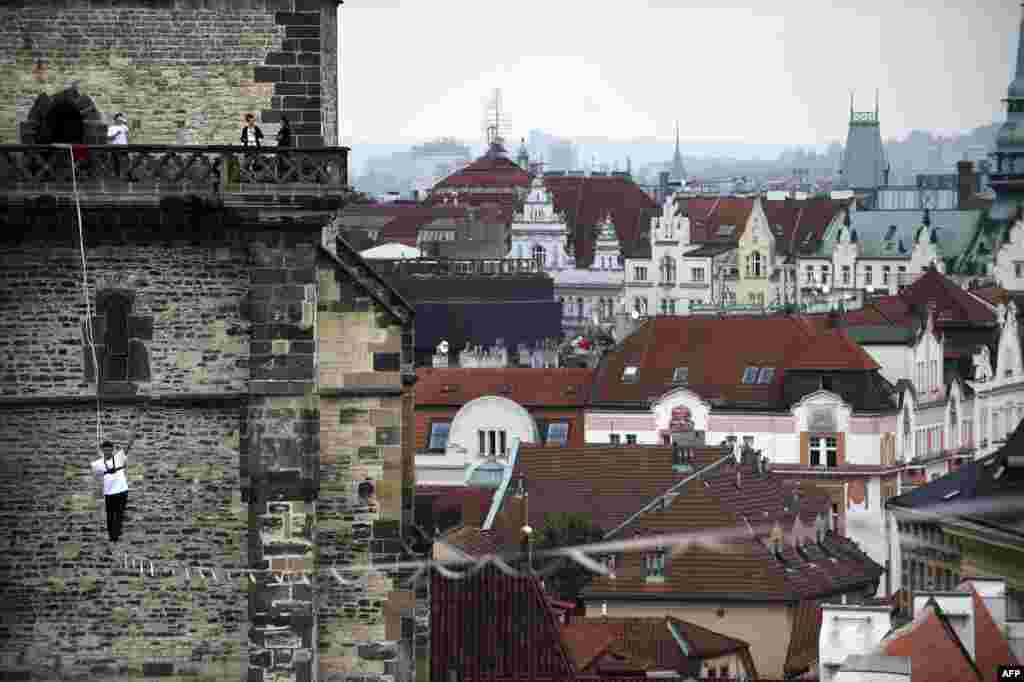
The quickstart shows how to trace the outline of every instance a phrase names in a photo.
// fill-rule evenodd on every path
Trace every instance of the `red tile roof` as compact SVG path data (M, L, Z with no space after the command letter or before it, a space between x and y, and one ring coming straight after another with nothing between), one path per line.
M685 671L693 659L700 661L735 653L746 659L749 671L754 672L749 657L749 646L746 642L717 633L689 622L670 617L632 618L613 618L602 617L580 619L562 627L562 638L578 672L591 672L604 671L599 659L604 655L614 655L622 659L618 669L639 672L662 670ZM684 652L670 629L674 629L687 648Z
M875 370L878 366L865 351L840 331L821 328L797 317L783 316L730 317L690 316L660 316L649 320L605 356L597 368L591 399L594 403L642 403L671 390L674 367L689 366L689 388L708 400L783 404L783 378L789 369L820 369ZM742 384L745 367L775 367L775 373L771 384ZM637 379L633 384L622 380L625 366L638 366Z
M975 633L974 641L975 651L975 662L985 682L998 682L997 666L1020 663L1010 647L1005 634L995 621L983 600L973 586L968 585L965 589L970 590L974 607Z
M653 199L638 185L629 178L618 176L550 176L544 178L545 187L550 191L556 211L564 213L574 241L576 266L582 268L588 267L592 264L595 238L594 229L610 213L624 254L629 255L641 234L649 231L650 218L658 214L658 208Z
M814 198L805 200L764 201L763 206L776 241L776 248L779 253L786 255L805 253L813 249L823 240L826 229L843 206L843 202L824 198Z
M899 295L905 303L922 305L936 304L936 318L938 325L945 321L966 322L981 324L995 324L996 314L984 304L947 277L936 270L931 269L924 273L912 284L901 291Z
M496 153L494 147L481 157L437 183L434 188L435 193L452 188L464 187L479 188L519 188L528 189L531 179L530 174L504 155Z
M930 600L911 623L896 631L882 642L881 649L883 654L891 656L911 657L911 679L916 680L932 680L954 682L983 682L983 678L940 608L934 600Z
M581 368L503 368L497 369L479 368L422 368L417 370L418 381L415 388L416 406L461 405L476 398L487 395L496 395L506 397L526 407L550 407L554 406L579 407L584 404L588 388L593 375L593 370Z
M702 533L721 529L730 535L719 549L702 546L682 548L670 562L665 583L647 583L643 576L643 556L637 551L622 554L614 579L597 577L589 589L593 594L686 593L715 594L724 598L752 596L770 600L791 601L862 587L877 580L882 570L848 540L830 535L819 545L810 545L801 556L793 547L793 531L798 512L806 529L816 515L829 512L829 500L823 496L808 495L799 501L799 510L785 508L793 503L789 488L772 475L755 473L752 464L739 466L725 464L685 485L665 510L644 513L613 536L618 539L676 533ZM576 513L585 515L607 532L615 530L646 505L690 474L674 471L670 447L624 447L600 446L548 449L525 446L519 452L513 477L525 479L528 524L542 529L547 514ZM778 522L787 540L781 563L765 547L766 526ZM706 448L700 460L721 460L718 448ZM501 500L502 511L522 500L508 494ZM519 528L522 519L511 514L498 521ZM736 471L740 471L740 488L736 488Z
M692 243L737 242L742 235L754 206L754 200L734 197L719 197L717 198L690 198L677 200L678 205L685 206L685 210L690 219ZM731 224L735 229L727 234L719 234L719 227Z

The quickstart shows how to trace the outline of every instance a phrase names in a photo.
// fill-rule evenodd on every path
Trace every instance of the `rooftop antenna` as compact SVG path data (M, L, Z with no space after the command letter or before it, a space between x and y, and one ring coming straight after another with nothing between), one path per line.
M879 113L879 90L880 89L876 88L875 109L875 116L877 120Z
M852 88L850 91L850 108L851 118L854 111L854 91Z

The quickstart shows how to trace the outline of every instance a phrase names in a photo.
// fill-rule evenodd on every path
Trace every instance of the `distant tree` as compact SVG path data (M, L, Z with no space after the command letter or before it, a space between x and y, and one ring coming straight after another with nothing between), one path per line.
M535 551L599 542L603 539L604 531L599 527L585 514L571 513L545 514L544 525L537 533L534 547ZM565 600L575 602L583 590L591 581L595 574L570 559L553 559L561 564L561 568L545 579L545 586L553 593ZM537 568L543 567L538 563Z

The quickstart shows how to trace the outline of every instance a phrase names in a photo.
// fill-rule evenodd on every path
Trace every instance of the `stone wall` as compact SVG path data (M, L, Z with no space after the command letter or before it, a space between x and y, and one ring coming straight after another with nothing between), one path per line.
M3 558L0 562L0 600L5 604L0 636L0 671L8 675L61 672L99 679L133 673L200 672L208 679L240 679L247 616L244 598L247 581L229 582L160 571L140 577L137 569L127 570L107 539L102 486L92 476L88 463L95 458L95 403L0 407L0 440L5 457L0 460L0 493L3 497ZM115 551L154 558L162 569L176 561L205 566L244 567L248 551L242 541L247 522L247 506L242 503L238 477L240 425L238 405L185 406L155 402L145 414L128 461L129 492L124 534ZM121 443L131 418L131 405L106 405L101 415L106 437Z
M414 594L405 583L409 572L387 571L387 566L402 558L413 494L411 451L409 438L411 395L403 387L398 371L374 371L374 354L401 354L404 329L325 259L320 268L319 340L321 411L320 493L317 538L321 571L337 568L347 584L326 578L319 596L320 672L323 680L343 680L391 675L396 680L411 680L414 673L412 641ZM379 566L382 572L346 571L346 567Z
M145 344L149 359L151 381L140 384L139 393L154 395L181 393L227 393L247 390L249 338L239 309L249 287L248 254L244 246L225 243L211 247L165 244L94 245L86 249L90 306L96 315L96 291L122 286L134 293L133 315L152 318L151 337ZM78 248L35 243L6 247L0 257L0 395L39 396L82 396L94 394L95 386L87 380L86 361L90 354L83 353L82 338L86 309L83 297L81 256Z
M268 144L272 144L282 112L290 117L297 147L337 145L337 2L331 0L145 0L112 3L86 0L26 0L4 3L0 10L0 102L0 145L19 142L19 125L29 120L30 111L40 95L53 96L76 82L109 124L114 113L121 110L129 116L132 144L238 144L244 113L256 112Z

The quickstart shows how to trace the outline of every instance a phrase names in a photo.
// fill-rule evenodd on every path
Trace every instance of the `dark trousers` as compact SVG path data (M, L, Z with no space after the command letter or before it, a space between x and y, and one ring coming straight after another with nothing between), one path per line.
M124 514L126 506L128 493L126 491L119 493L105 496L108 534L111 541L117 541L122 533Z

